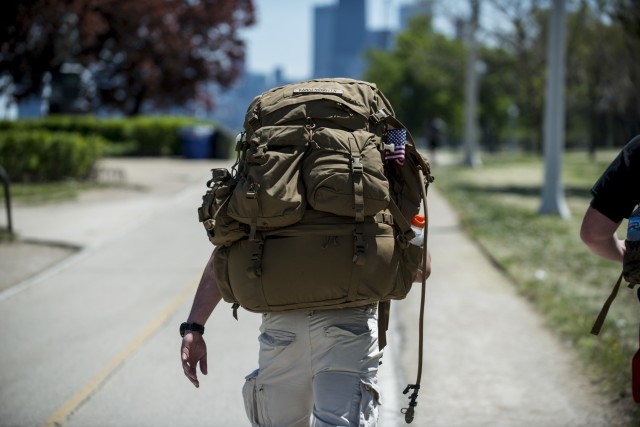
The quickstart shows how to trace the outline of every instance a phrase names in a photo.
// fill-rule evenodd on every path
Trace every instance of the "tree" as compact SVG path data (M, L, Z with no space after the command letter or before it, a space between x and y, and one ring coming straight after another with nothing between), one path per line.
M44 77L58 74L66 63L78 63L91 72L102 104L114 107L130 115L137 114L145 101L160 106L182 103L197 97L201 83L215 82L228 87L240 74L244 60L244 44L238 35L238 29L254 24L254 10L252 0L24 0L19 2L2 2L0 6L0 75L3 81L12 85L12 95L17 99L41 93Z
M368 57L369 65L364 78L375 82L385 94L393 105L397 115L415 135L423 135L426 130L426 124L435 118L441 118L449 128L460 129L462 120L463 94L463 86L459 83L463 81L464 59L464 46L460 40L451 39L432 30L430 17L417 15L409 24L409 28L396 38L396 48L392 51L370 51Z
M615 0L612 16L621 26L624 33L624 39L626 50L626 54L624 54L618 59L624 62L628 70L626 89L623 94L626 107L622 125L627 129L626 135L629 139L633 136L640 133L640 100L637 94L640 93L640 61L637 60L637 56L640 49L640 2L637 0Z
M588 142L589 153L593 156L597 147L604 142L612 140L614 131L611 124L620 109L625 107L621 102L626 96L625 91L629 90L624 87L628 73L627 68L620 59L624 57L624 35L620 26L606 21L606 11L589 0L582 0L575 11L568 16L567 83L567 122L568 143L574 145L581 141ZM617 64L613 68L610 64Z
M543 8L544 0L525 0L521 1L501 0L491 0L491 4L496 12L495 18L502 24L484 30L488 37L494 39L499 47L514 56L511 71L516 77L519 83L514 87L515 104L520 112L521 121L528 129L528 145L535 151L541 152L542 145L543 101L545 76L541 71L545 67L546 27L547 10Z

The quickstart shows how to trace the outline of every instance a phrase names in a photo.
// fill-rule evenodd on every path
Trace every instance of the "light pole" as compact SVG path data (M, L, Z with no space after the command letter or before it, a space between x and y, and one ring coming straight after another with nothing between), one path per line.
M511 104L507 109L507 114L509 118L509 141L508 145L510 150L515 153L519 151L517 136L517 121L520 111L516 104Z
M543 214L556 214L568 219L570 213L564 198L564 191L562 181L562 162L564 147L565 123L565 107L564 100L565 78L565 0L554 0L549 20L549 33L547 50L548 66L548 72L546 88L544 127L545 178L542 193L542 202L539 212Z
M466 70L465 99L465 119L464 142L464 152L463 163L465 166L476 167L480 166L481 162L478 151L477 118L477 109L478 89L476 63L477 63L477 46L476 33L478 26L480 10L479 0L470 0L471 10L471 18L469 24L467 37L468 51Z

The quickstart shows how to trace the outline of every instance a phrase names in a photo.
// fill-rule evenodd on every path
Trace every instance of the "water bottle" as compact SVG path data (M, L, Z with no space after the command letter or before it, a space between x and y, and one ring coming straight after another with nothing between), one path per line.
M640 241L640 207L634 211L629 218L628 222L627 235L626 239L629 241Z
M423 246L424 236L425 223L426 223L424 215L415 215L411 222L411 228L416 235L410 242L412 244L421 247ZM640 220L640 216L638 219ZM640 232L640 228L638 231Z

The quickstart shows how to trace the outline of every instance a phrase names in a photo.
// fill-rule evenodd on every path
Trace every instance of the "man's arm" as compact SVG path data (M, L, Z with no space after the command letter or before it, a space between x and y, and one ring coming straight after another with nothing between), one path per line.
M620 262L622 262L625 249L625 241L617 238L616 231L620 224L613 221L591 206L589 206L583 219L580 232L580 236L582 240L591 251L604 258Z
M218 303L221 299L221 295L214 274L213 261L214 255L212 254L202 274L187 321L204 325ZM207 373L207 355L206 344L202 336L199 332L187 331L183 338L181 348L181 357L183 370L188 379L197 387L199 387L199 383L196 370L198 363L200 363L200 370L205 376Z

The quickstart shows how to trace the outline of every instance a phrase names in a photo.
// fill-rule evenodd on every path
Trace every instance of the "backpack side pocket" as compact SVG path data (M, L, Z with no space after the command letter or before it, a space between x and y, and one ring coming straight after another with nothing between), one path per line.
M237 180L232 177L226 169L212 169L213 177L207 184L209 188L203 198L203 203L198 209L198 213L199 221L203 223L210 241L215 245L229 244L248 235L248 228L231 217L227 213L227 206L230 196L236 185Z
M303 126L265 126L255 131L249 141L249 145L245 155L245 166L228 204L228 215L244 224L256 224L258 229L266 229L294 224L301 219L306 208L303 183L300 177L301 161L308 144L308 130Z

